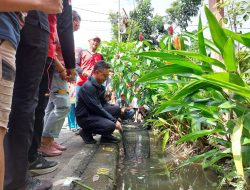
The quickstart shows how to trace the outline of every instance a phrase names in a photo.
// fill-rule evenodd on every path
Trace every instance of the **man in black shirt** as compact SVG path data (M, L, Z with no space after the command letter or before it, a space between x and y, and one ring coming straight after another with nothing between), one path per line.
M118 106L114 106L108 105L105 99L105 87L101 85L105 81L109 74L109 70L110 66L104 61L98 61L94 67L94 72L93 76L89 77L87 82L80 88L78 96L78 100L76 110L76 117L78 125L83 129L80 131L80 135L86 144L93 144L97 142L93 138L92 133L98 134L102 134L101 142L113 142L115 143L120 141L111 135L115 129L117 129L122 132L122 128L120 122L116 120L120 114L120 109Z

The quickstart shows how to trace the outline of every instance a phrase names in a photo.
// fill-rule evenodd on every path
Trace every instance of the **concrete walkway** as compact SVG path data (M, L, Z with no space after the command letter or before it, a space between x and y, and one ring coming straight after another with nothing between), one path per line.
M94 137L99 143L92 145L88 145L83 142L80 136L66 128L63 128L61 132L60 138L56 141L67 147L67 150L63 152L62 156L54 157L48 157L45 159L56 161L60 163L57 170L51 173L40 176L36 176L40 179L48 179L52 181L54 185L53 190L67 190L71 189L78 190L84 189L105 190L110 190L115 189L116 181L116 171L118 162L119 150L119 146L115 144L100 144L99 142L100 138L99 134Z

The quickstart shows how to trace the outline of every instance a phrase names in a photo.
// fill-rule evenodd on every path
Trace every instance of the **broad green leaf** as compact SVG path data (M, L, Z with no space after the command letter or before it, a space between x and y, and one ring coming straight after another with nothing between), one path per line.
M243 127L249 131L250 133L250 113L246 113L248 114L244 115L243 120Z
M205 45L203 33L202 26L201 16L199 16L198 31L199 31L198 34L198 41L199 53L205 56L207 56Z
M157 114L166 112L174 110L179 109L180 106L184 106L187 105L187 104L181 101L176 101L176 100L174 101L168 101L161 103L160 107L158 108L156 114L157 112Z
M242 79L238 74L223 72L217 72L219 73L215 73L204 75L201 76L203 77L210 78L216 80L220 80L225 82L230 83L241 86L242 87L246 86L245 85L244 81Z
M175 93L171 100L174 101L178 100L191 94L192 94L201 89L209 87L213 87L214 86L200 80L198 81L197 80L190 82L190 83L179 90Z
M209 151L200 155L198 155L194 156L187 160L186 160L179 165L178 165L177 169L181 168L182 167L193 163L201 160L205 158L206 157L210 157L218 152L218 150L214 149L213 149Z
M202 154L203 155L198 155L194 156L187 160L186 160L179 165L178 165L177 169L178 169L187 165L191 164L195 162L197 162L203 159L204 159L204 155Z
M197 103L193 102L188 105L191 107L196 108L202 111L207 113L208 114L212 116L213 115L216 108L215 106L209 106L205 104Z
M192 68L196 74L200 74L204 71L202 71L202 67L188 60L181 56L167 53L163 52L143 52L138 54L139 56L148 57L154 57L161 58L167 64L172 64L172 63L180 65L186 67Z
M166 150L166 146L169 139L169 135L170 129L165 129L167 130L163 130L165 131L164 136L162 143L162 152L165 152Z
M216 74L203 75L202 78L203 78L205 82L215 85L222 88L225 88L231 91L241 95L245 97L250 98L250 88L244 85L244 83L240 77L239 75L230 73L214 73Z
M204 39L205 45L213 51L217 53L218 54L220 54L220 52L216 45L210 40L209 40L205 38ZM199 34L195 35L194 34L189 32L186 32L183 34L193 39L194 40L198 41L198 37L196 36Z
M227 41L227 37L222 28L220 24L217 20L213 13L205 6L205 13L207 18L210 31L213 41L218 48L219 48L221 53L223 53L223 49Z
M165 43L162 41L160 41L159 45L161 49L165 49L166 47Z
M203 169L207 168L207 167L211 166L215 163L221 159L226 157L230 157L230 155L228 154L222 153L218 153L220 154L216 154L212 156L212 158L207 161L205 160L203 164L202 165Z
M238 118L237 122L233 130L231 141L232 141L232 149L233 157L236 169L236 170L238 174L239 175L244 177L244 172L242 159L241 148L241 138L242 134L243 126L242 118Z
M234 32L227 29L224 29L224 31L226 34L228 36L244 45L248 47L250 47L250 33L243 34L239 34L235 33Z
M228 141L220 138L215 138L215 141L219 144L226 147L230 147L231 150L231 142Z
M248 144L243 145L243 143L242 143L241 152L242 158L243 168L248 167L250 166L250 161L249 163L250 157L250 145ZM244 134L244 130L243 129L242 135ZM242 142L244 141L240 141Z
M193 58L201 61L206 62L219 67L225 70L225 65L223 63L216 59L200 54L193 52L184 51L180 51L173 50L168 52L171 52L181 55Z
M146 46L151 47L152 46L147 40L143 40L143 42Z
M231 72L236 72L237 70L237 68L235 54L234 41L230 38L229 38L224 47L223 55L224 61L225 64L228 71Z
M228 101L225 102L218 106L220 108L225 109L229 109L237 107L236 106L236 104L234 103L232 103Z
M242 145L250 144L250 139L245 137L244 139L243 137Z
M219 129L212 129L210 130L204 130L196 131L184 136L177 141L176 143L179 144L187 141L191 141L196 140L196 139L204 136L213 134L214 133L221 132L221 130Z
M154 105L157 103L157 99L158 101L157 95L152 95L152 98Z
M190 73L194 73L193 69L174 64L170 64L160 68L156 69L148 74L147 74L142 77L137 81L138 83L149 82L155 80L160 79L164 76L172 74Z

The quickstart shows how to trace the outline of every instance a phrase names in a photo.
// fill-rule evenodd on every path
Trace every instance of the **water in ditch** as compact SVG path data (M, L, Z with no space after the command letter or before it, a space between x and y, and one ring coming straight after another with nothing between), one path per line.
M204 171L199 165L193 165L177 170L173 170L173 160L171 160L174 156L174 152L168 153L161 153L161 146L156 137L150 136L146 130L143 130L131 125L132 126L126 126L124 131L123 138L124 149L122 149L120 163L117 173L118 178L117 181L117 190L213 190L217 189L217 176L214 171L208 170Z

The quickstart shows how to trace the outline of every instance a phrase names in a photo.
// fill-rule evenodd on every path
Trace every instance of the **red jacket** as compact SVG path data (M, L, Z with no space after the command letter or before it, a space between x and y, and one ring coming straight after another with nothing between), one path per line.
M82 86L82 84L88 80L88 78L87 77L83 77L82 74L84 72L90 74L88 75L92 75L93 74L93 70L95 63L101 60L103 60L103 56L99 53L96 53L92 54L87 50L83 50L81 53L80 63L75 67L78 67L77 71L79 76L77 81L77 85Z
M49 57L53 59L55 56L56 45L57 29L57 20L56 15L52 14L48 15L48 16L50 31L49 40L48 57Z

